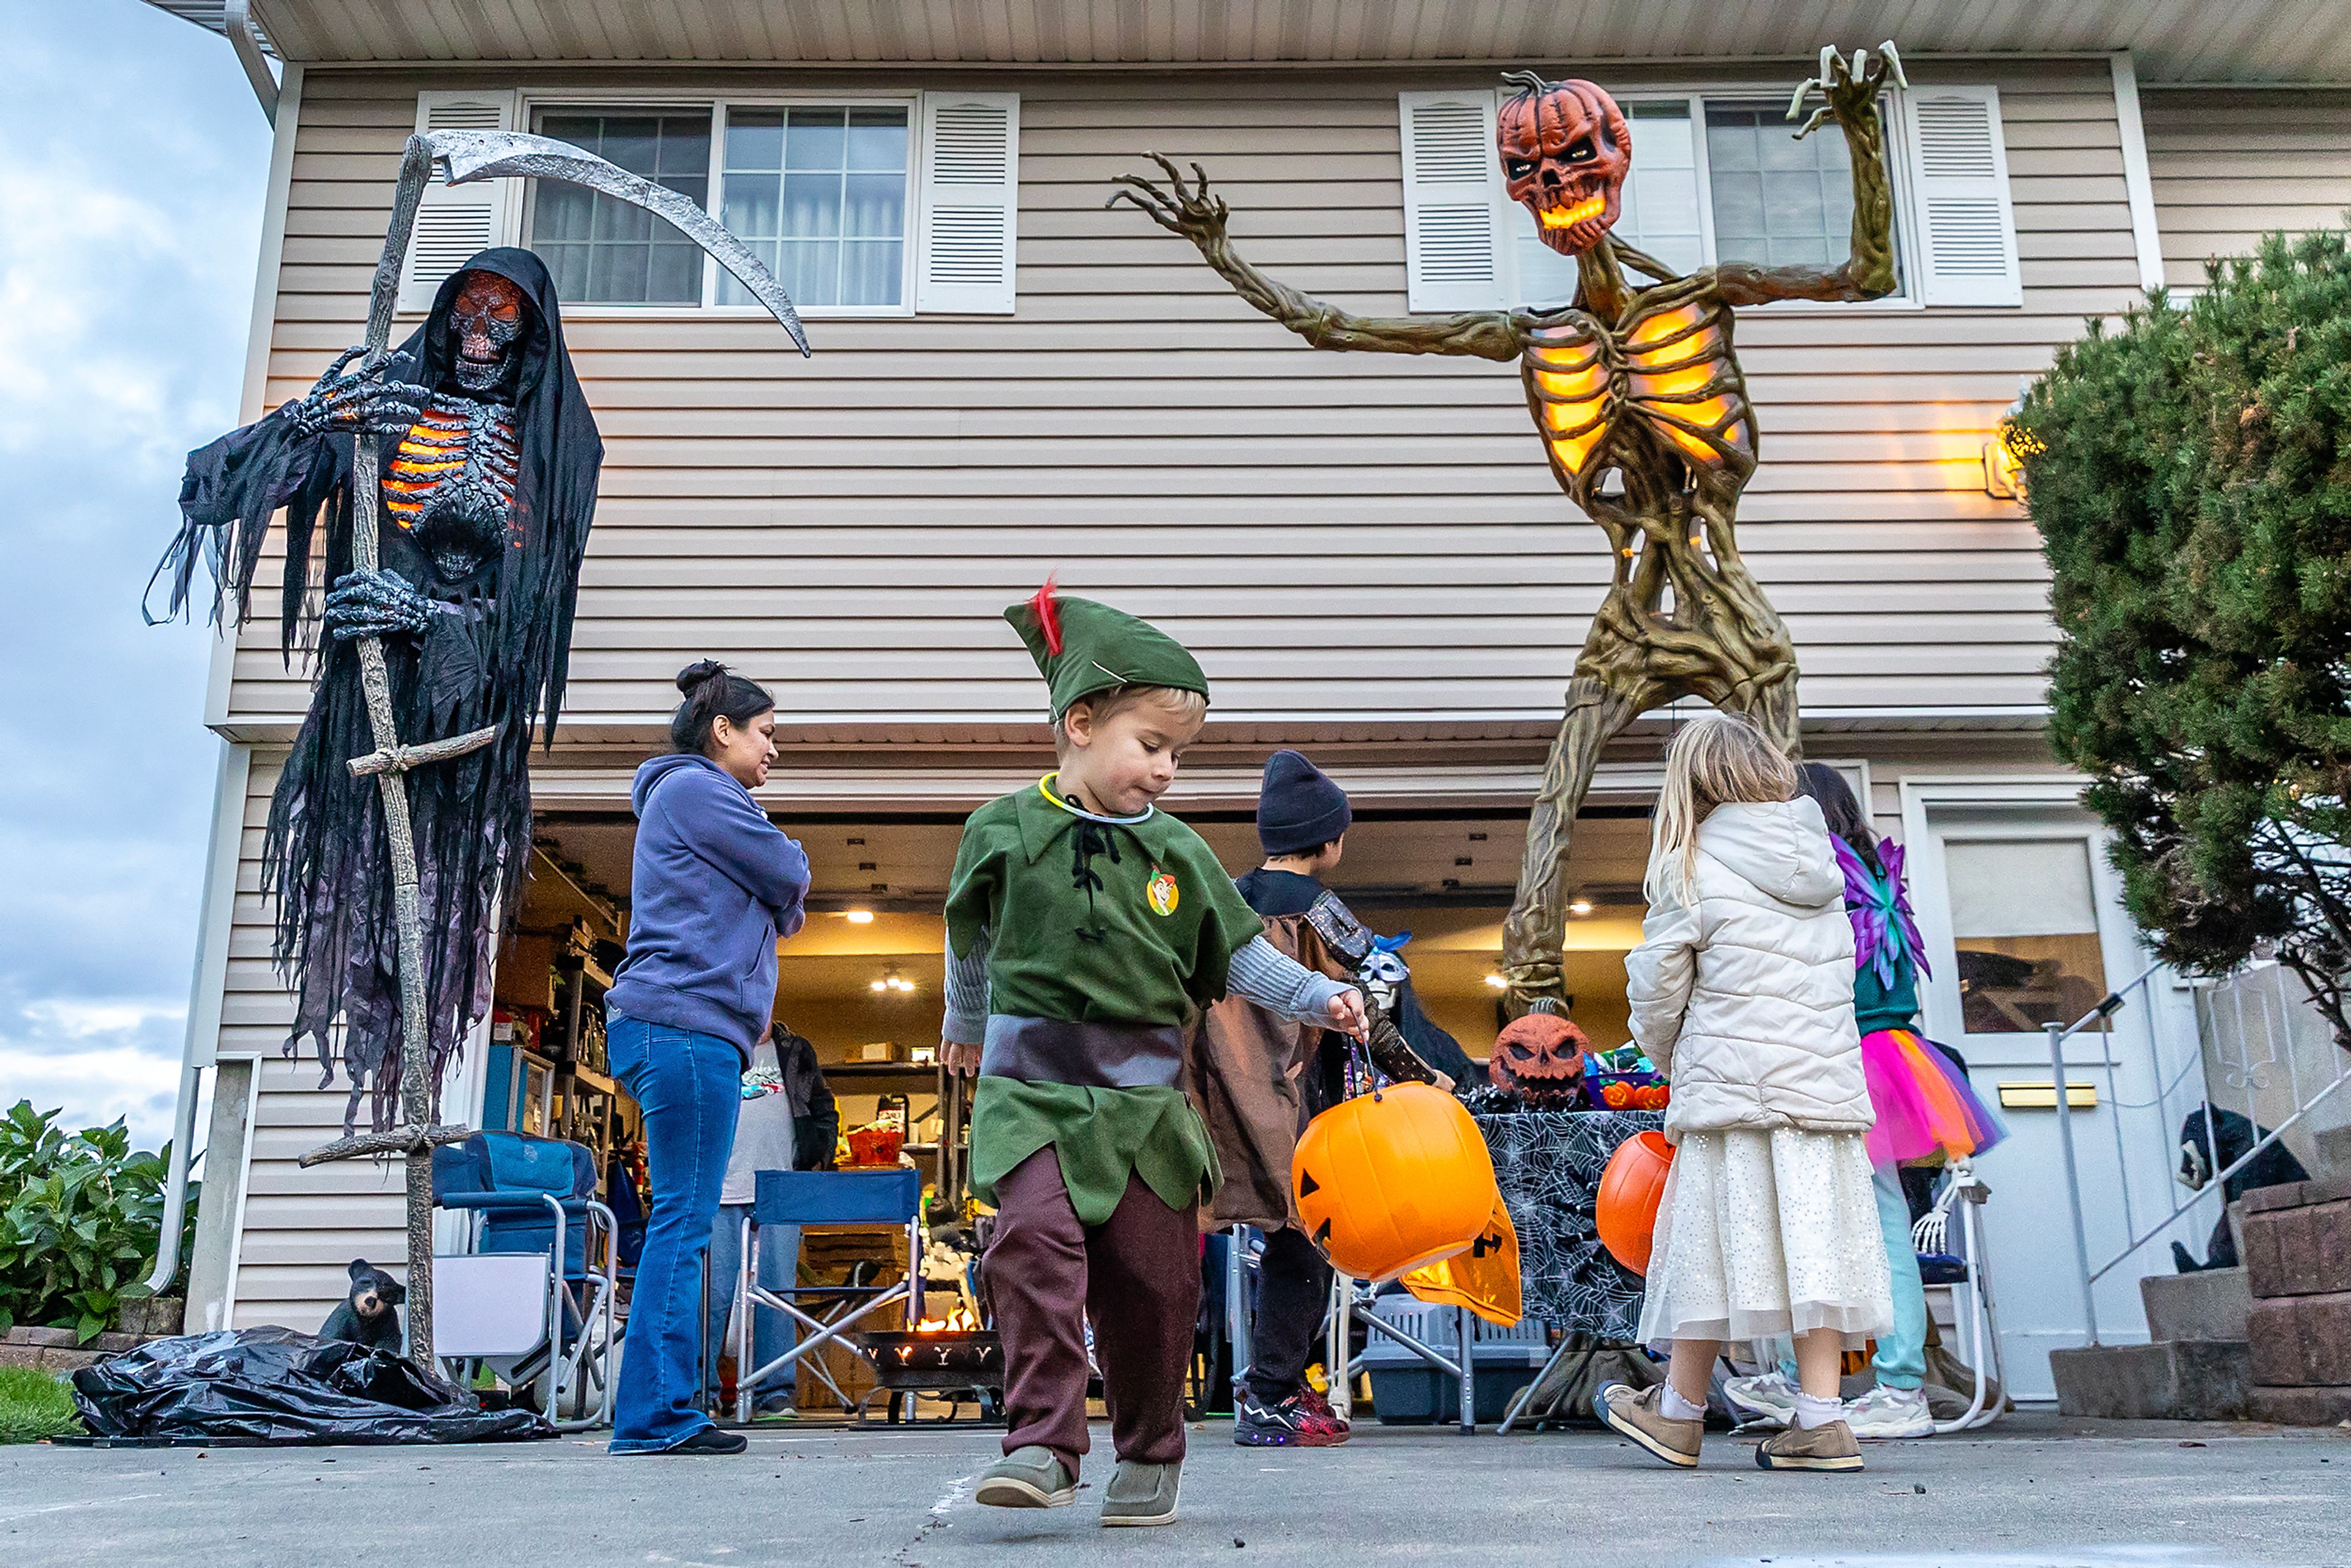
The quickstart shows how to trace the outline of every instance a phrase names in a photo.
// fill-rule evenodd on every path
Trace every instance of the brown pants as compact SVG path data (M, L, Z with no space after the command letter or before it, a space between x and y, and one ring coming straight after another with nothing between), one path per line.
M1055 1452L1074 1476L1089 1444L1086 1414L1088 1367L1079 1301L1092 1322L1117 1457L1136 1462L1174 1463L1185 1457L1183 1396L1201 1291L1196 1206L1174 1209L1134 1176L1110 1219L1090 1229L1079 1221L1063 1182L1056 1152L1049 1146L1028 1158L997 1185L998 1221L983 1264L1005 1350L1008 1423L1004 1452L1039 1444Z

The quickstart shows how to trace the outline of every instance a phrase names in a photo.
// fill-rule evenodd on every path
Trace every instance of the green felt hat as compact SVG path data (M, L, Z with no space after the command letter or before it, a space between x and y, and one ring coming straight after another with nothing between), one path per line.
M1051 716L1057 720L1076 699L1124 685L1164 686L1209 696L1207 682L1196 661L1180 643L1144 621L1111 606L1081 598L1060 596L1050 579L1035 597L1007 608L1002 615L1019 633L1049 687Z

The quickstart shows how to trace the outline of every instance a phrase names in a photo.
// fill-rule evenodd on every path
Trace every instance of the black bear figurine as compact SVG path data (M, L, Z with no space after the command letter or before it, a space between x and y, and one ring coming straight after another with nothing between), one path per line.
M405 1300L405 1286L363 1260L353 1260L349 1270L350 1287L349 1297L330 1312L319 1333L320 1339L352 1343L396 1354L403 1353L403 1332L395 1309Z

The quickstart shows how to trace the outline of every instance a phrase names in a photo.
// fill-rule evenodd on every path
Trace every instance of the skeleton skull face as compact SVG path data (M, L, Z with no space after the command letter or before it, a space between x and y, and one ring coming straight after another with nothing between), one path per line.
M1549 84L1522 72L1523 89L1502 104L1498 120L1498 144L1510 195L1526 205L1536 220L1542 243L1562 255L1578 256L1591 249L1620 217L1622 187L1630 165L1631 139L1626 121L1614 99L1596 85L1581 79Z
M496 390L507 375L514 345L520 337L527 306L523 293L514 282L490 272L467 272L452 304L448 322L453 370L461 390L478 396Z
M1396 951L1410 936L1407 932L1403 938L1374 938L1374 945L1358 967L1356 977L1364 988L1374 1007L1384 1014L1393 1014L1398 1002L1401 988L1408 977L1408 969Z

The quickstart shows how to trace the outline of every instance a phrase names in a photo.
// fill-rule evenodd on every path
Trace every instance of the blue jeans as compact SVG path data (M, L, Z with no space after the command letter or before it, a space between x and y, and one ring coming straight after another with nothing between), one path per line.
M1890 1333L1878 1337L1872 1364L1878 1385L1894 1389L1917 1390L1924 1385L1928 1313L1910 1223L1909 1210L1896 1170L1882 1168L1874 1172L1873 1186L1891 1279L1894 1321ZM1796 1381L1795 1362L1783 1351L1781 1370L1792 1384Z
M721 1206L711 1234L708 1261L711 1276L710 1313L706 1328L707 1354L714 1364L720 1354L733 1352L734 1341L726 1333L742 1258L742 1223L752 1207L745 1203ZM795 1224L758 1227L758 1287L780 1294L796 1285L801 1228ZM738 1367L738 1375L746 1376L787 1353L799 1341L798 1325L786 1314L772 1308L754 1307L752 1311L753 1346L751 1364ZM797 1366L778 1373L760 1388L769 1392L766 1402L787 1406L793 1402L797 1383Z
M608 1049L612 1073L643 1113L653 1201L626 1327L611 1452L658 1452L674 1447L713 1423L698 1406L703 1266L730 1155L739 1103L743 1059L734 1044L716 1036L615 1015L609 1020Z

